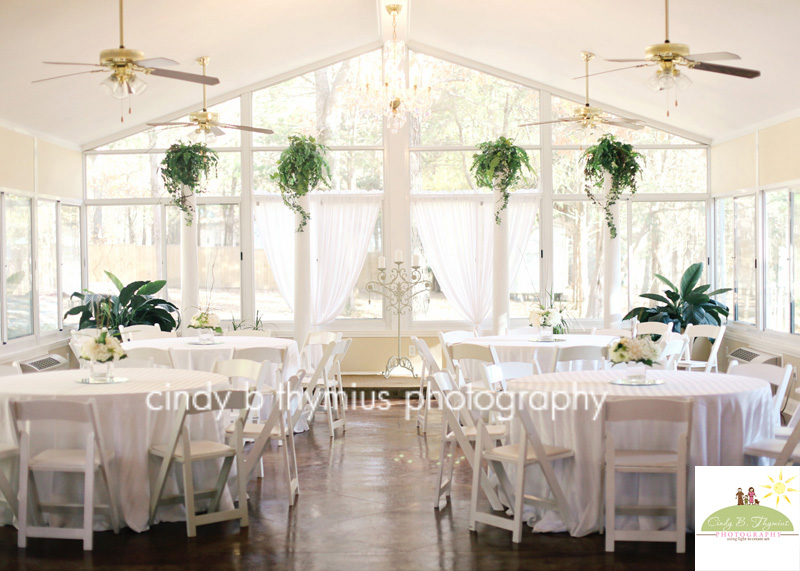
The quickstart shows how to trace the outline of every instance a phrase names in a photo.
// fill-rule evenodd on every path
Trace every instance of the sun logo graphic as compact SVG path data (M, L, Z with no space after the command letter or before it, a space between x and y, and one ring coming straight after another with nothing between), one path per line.
M764 485L760 487L772 490L763 497L765 499L775 495L777 507L781 499L784 499L787 503L791 504L788 493L793 492L797 494L798 490L788 487L789 482L797 478L793 476L789 478L784 482L783 479L783 470L781 470L777 482L770 476L768 477L772 483L768 485Z

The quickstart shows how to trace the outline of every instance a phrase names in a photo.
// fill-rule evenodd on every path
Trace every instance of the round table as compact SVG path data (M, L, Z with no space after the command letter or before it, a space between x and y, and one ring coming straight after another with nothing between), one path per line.
M201 390L219 390L229 388L228 377L208 372L157 368L122 368L115 370L116 376L128 378L127 382L108 384L83 384L80 379L87 377L88 371L77 369L0 377L0 442L14 442L9 404L10 400L59 399L77 401L95 400L99 422L106 446L114 453L111 471L123 524L136 531L145 531L149 514L150 482L155 481L157 464L150 466L148 451L151 445L167 442L173 425L176 398L170 399L175 391L184 391L192 394ZM86 431L71 423L54 423L52 427L36 426L31 439L31 453L52 447L84 448ZM56 474L51 478L37 479L42 500L46 501L53 496L80 502L82 491L82 475ZM218 421L214 414L191 415L187 423L193 439L206 439L222 442L224 437L224 422ZM218 474L217 469L198 463L194 476L198 486L213 487ZM159 510L158 521L179 521L186 518L181 505ZM105 511L95 514L95 529L110 529L110 521ZM168 482L165 494L179 493L178 479L173 476ZM107 498L98 496L97 502L107 503ZM226 493L225 503L230 504L230 496ZM0 523L11 523L9 517Z
M555 335L553 341L546 342L538 340L538 332L535 328L531 328L531 335L486 336L465 340L464 343L493 346L501 362L530 362L537 361L543 372L551 369L553 356L557 348L562 348L586 345L605 347L616 337L603 335L573 334Z
M582 371L554 373L517 379L508 383L508 392L528 393L524 400L544 443L572 448L575 458L554 462L554 469L567 498L575 528L569 530L574 537L601 530L602 472L604 447L602 402L609 398L690 398L694 399L687 496L687 523L693 528L694 490L694 466L743 465L745 446L760 439L772 437L777 420L773 416L771 387L768 382L750 377L711 373L650 370L647 377L664 380L664 384L649 386L622 386L609 383L620 376L620 371ZM674 502L675 482L662 475L619 474L617 478L617 504L630 504ZM656 448L673 446L677 435L662 423L642 422L639 430L614 430L614 437L618 448ZM533 527L539 531L562 531L566 528L555 513L550 510ZM623 524L630 529L665 524L666 520L630 517ZM544 493L547 488L537 470L532 470L525 486L533 493Z

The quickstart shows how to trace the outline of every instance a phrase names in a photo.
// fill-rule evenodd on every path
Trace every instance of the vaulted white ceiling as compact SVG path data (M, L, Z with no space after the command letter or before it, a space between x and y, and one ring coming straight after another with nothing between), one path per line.
M209 89L210 98L232 93L262 81L379 44L386 21L380 0L235 0L127 0L125 16L125 46L144 51L148 57L162 56L178 60L182 71L199 72L194 58L209 54L213 60L208 72L221 78L221 84ZM645 46L664 41L663 0L574 0L568 1L520 0L406 0L407 40L412 47L461 61L470 60L582 97L583 82L571 79L582 73L581 50L597 53L592 71L609 70L621 65L605 62L603 58L642 57ZM43 65L42 60L96 62L100 50L118 46L117 0L1 0L0 7L0 121L83 146L199 104L201 92L197 85L155 77L148 78L149 90L133 99L133 114L120 123L120 103L97 89L103 74L84 75L37 84L30 81L70 72L72 68ZM670 40L689 44L693 53L727 51L739 54L743 60L723 63L762 70L762 77L750 80L694 70L687 72L695 84L679 94L679 106L666 118L668 98L643 86L649 70L633 69L591 78L592 100L710 139L721 139L778 118L800 113L797 95L800 83L790 59L800 13L800 3L795 0L671 0Z

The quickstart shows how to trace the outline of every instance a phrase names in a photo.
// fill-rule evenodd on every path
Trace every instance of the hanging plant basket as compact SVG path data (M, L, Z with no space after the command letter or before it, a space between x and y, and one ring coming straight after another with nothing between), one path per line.
M170 195L172 204L184 212L184 217L187 225L191 226L194 214L193 209L187 202L188 195L184 194L184 186L189 188L190 193L198 194L205 191L205 184L212 172L217 176L218 154L203 143L196 143L192 144L179 142L170 146L161 164L161 175L165 188Z
M527 169L530 174L535 176L537 172L531 166L527 152L520 147L513 145L513 140L502 136L494 141L483 142L478 145L480 152L473 155L473 162L471 169L474 173L479 187L493 189L497 188L501 193L501 198L495 214L495 220L498 225L502 222L501 213L508 205L511 189L521 181L528 183L531 182L523 176L523 169Z
M299 199L321 185L330 186L331 171L326 159L327 147L317 142L314 137L303 135L291 135L289 139L289 147L282 152L277 164L277 171L271 175L271 179L276 182L281 192L284 204L297 213L301 215L301 220L296 231L301 233L310 219L309 213L305 211L299 203Z
M592 202L604 210L606 221L612 239L616 238L617 232L611 208L626 190L630 190L631 196L637 192L637 177L641 172L640 160L644 158L642 154L634 150L632 145L624 143L618 140L611 134L604 134L596 145L587 148L582 157L585 162L584 172L585 182L585 192ZM607 194L603 196L605 174L611 175L611 185ZM595 194L596 190L601 190L601 195Z

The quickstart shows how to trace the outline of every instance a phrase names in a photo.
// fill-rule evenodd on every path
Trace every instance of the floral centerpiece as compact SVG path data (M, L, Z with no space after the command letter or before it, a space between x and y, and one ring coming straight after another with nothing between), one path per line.
M200 343L209 344L213 343L213 333L222 334L223 332L220 326L220 317L207 309L194 315L187 327L200 330L199 339Z
M556 306L552 294L548 294L546 303L540 301L534 304L529 316L531 326L540 328L540 336L545 339L555 334L564 334L568 332L567 321L568 316L566 310L562 307Z
M127 357L126 353L118 340L109 333L107 328L103 328L97 337L89 337L81 344L80 358L91 362L92 372L92 382L112 382L113 378L113 363L119 360Z
M657 363L660 356L659 346L647 335L634 338L623 337L611 343L608 347L608 357L612 364L626 363L626 380L618 379L615 384L659 384L659 381L647 382L646 366L652 366Z

